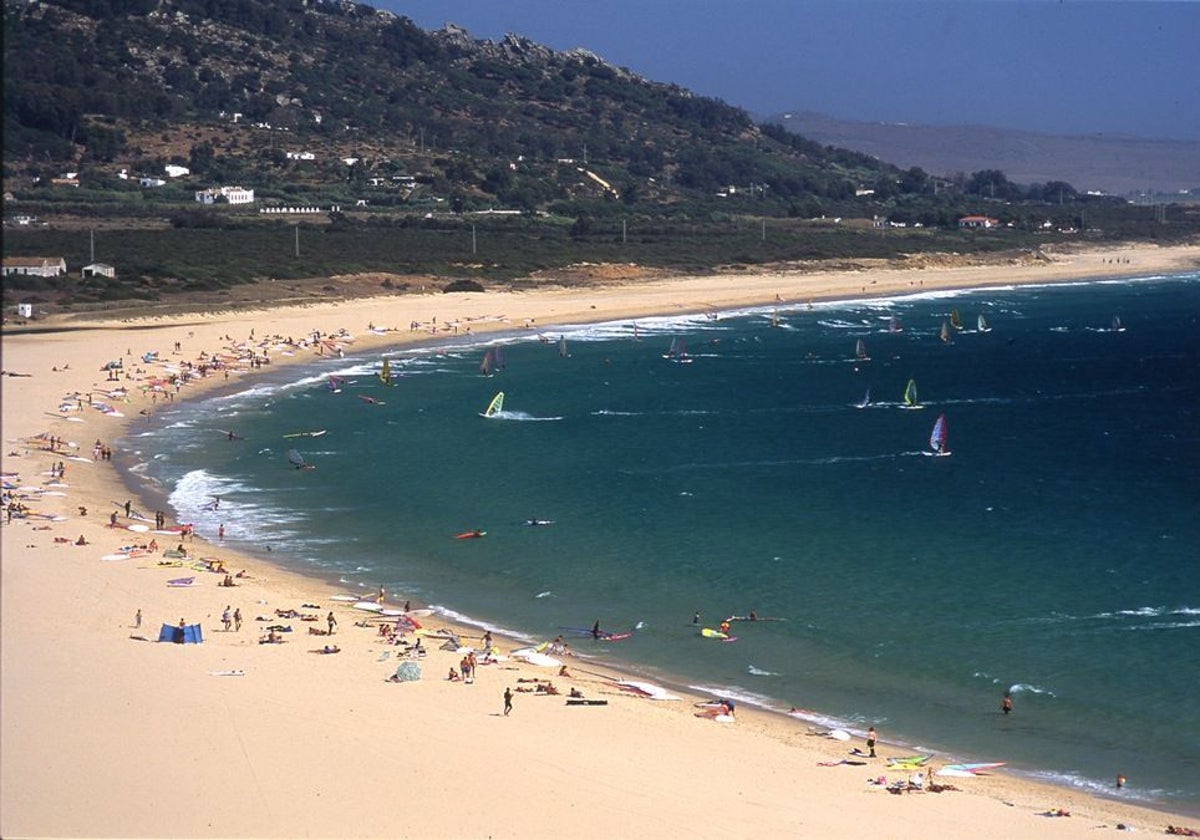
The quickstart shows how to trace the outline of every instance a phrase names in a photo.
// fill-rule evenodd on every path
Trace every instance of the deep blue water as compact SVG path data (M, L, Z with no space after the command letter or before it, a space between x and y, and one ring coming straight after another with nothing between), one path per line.
M330 360L306 369L275 370L226 395L161 411L154 428L129 442L145 461L137 471L170 494L179 519L211 534L223 521L229 542L293 566L341 577L343 589L379 587L530 639L550 639L564 627L639 628L628 641L604 645L576 638L576 649L670 680L783 710L801 706L821 719L967 760L1006 760L1015 770L1106 792L1118 772L1130 779L1124 794L1200 812L1200 422L1200 275L828 304L774 309L636 322L586 326L502 338L506 369L488 378L478 368L487 343L440 344L389 352L396 385L378 383L379 355ZM735 643L703 639L690 619L698 609L705 627L749 610L785 621L734 623ZM927 457L930 428L945 413L951 457ZM683 365L662 358L674 336L686 340L694 361ZM924 409L903 411L898 405L907 380L915 379ZM498 389L506 392L505 414L491 420L478 416ZM956 308L967 327L943 344L939 328ZM293 445L316 470L294 470L284 455ZM340 395L324 387L333 372L349 380ZM1005 689L1016 699L1011 717L998 713ZM453 534L486 528L485 539L455 540ZM319 429L324 437L284 439L285 433ZM233 428L247 440L228 442L219 430ZM861 337L871 359L853 359ZM992 331L974 331L981 312ZM873 405L856 409L869 386ZM202 508L216 494L219 512Z

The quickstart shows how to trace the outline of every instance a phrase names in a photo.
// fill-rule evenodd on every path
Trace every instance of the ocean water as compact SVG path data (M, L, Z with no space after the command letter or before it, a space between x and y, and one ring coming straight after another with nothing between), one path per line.
M819 725L876 726L884 738L959 761L1008 761L1010 771L1112 794L1118 773L1129 778L1120 796L1200 813L1200 274L935 294L558 328L546 336L522 331L483 342L462 337L386 352L395 376L392 387L376 377L382 357L349 354L297 369L275 370L206 401L171 406L123 443L137 452L136 477L167 494L179 520L194 522L203 534L225 523L228 543L331 578L330 590L372 592L380 586L445 614L540 641L568 627L635 632L622 642L603 643L566 630L577 653L770 709L802 708ZM701 637L698 629L750 611L777 620L733 623L731 643ZM930 428L945 414L950 457L930 457ZM502 346L505 369L483 376L479 364L487 347ZM479 416L497 390L506 392L505 410L498 418ZM663 358L674 338L687 342L691 363ZM906 382L915 380L923 409L900 407ZM956 309L966 327L941 341L940 329ZM294 447L315 470L295 470L286 459ZM1013 693L1014 712L999 714L1001 695ZM455 540L456 533L486 529L486 538ZM326 388L328 375L345 379L341 394ZM327 430L322 437L284 438L292 432ZM857 339L870 360L855 359Z

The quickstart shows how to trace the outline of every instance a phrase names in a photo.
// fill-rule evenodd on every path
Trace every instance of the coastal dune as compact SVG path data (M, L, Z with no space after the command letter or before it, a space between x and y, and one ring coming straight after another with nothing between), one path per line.
M410 295L211 314L56 320L3 334L3 470L6 483L34 515L4 523L0 574L0 836L9 837L591 837L688 835L703 837L1092 837L1121 825L1151 833L1200 820L1143 807L1115 789L1103 798L998 772L982 778L946 779L956 790L892 794L869 779L906 780L879 761L844 765L851 743L829 739L806 720L739 707L731 724L696 717L695 696L660 702L619 687L625 676L599 659L566 658L570 676L511 659L479 666L473 683L445 679L462 657L427 635L420 682L392 683L402 648L385 642L368 613L331 598L338 586L225 548L215 533L185 537L130 531L123 507L153 511L92 448L114 445L166 399L195 399L227 382L217 373L152 398L140 389L162 366L139 361L150 350L175 365L270 336L353 335L353 352L454 333L550 329L553 325L921 291L1192 270L1200 265L1200 247L1131 247L1060 254L1031 263L923 269L739 274L528 292ZM236 586L223 587L224 574L160 563L180 544L193 561L219 557ZM202 627L203 644L157 644L160 629L181 622ZM122 385L129 391L116 416L87 408L86 397ZM480 631L432 617L421 620L481 648ZM308 345L287 356L271 352L272 365L310 361L330 345ZM152 554L101 560L152 537L160 544ZM292 625L282 644L259 644L267 626ZM226 605L242 613L241 630L222 628ZM567 705L570 688L605 705ZM99 368L115 358L124 364L117 382ZM536 680L552 680L560 694L539 693ZM275 610L294 610L317 619L280 618ZM331 610L337 623L332 636L308 632L326 629ZM403 592L386 594L387 607L403 605ZM505 688L513 691L513 712L503 714ZM180 577L196 578L190 586L167 585ZM497 638L502 654L518 643Z

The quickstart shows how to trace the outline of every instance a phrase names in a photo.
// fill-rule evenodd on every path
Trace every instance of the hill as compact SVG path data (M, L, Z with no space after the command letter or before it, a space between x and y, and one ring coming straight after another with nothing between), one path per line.
M776 123L817 142L852 149L905 168L915 166L936 174L968 173L983 169L1000 169L1015 182L1028 184L1058 180L1067 181L1081 191L1096 190L1119 195L1200 191L1200 143L1115 136L1060 136L982 126L940 126L852 121L810 111L799 111L767 117L767 122Z
M73 274L59 278L5 278L5 301L33 293L56 301L101 301L230 288L238 284L375 274L389 291L425 287L433 277L474 284L546 277L549 270L585 262L685 271L819 259L900 258L919 252L1035 250L1043 243L1075 237L1179 239L1200 229L1200 214L1169 213L1082 194L1059 178L1022 186L994 167L942 179L755 121L745 111L667 83L645 79L586 50L555 51L518 35L479 41L454 25L428 33L404 17L344 0L4 0L4 256L63 255ZM960 217L981 212L997 222L986 232L959 229ZM79 279L78 269L98 259L115 266L115 273Z

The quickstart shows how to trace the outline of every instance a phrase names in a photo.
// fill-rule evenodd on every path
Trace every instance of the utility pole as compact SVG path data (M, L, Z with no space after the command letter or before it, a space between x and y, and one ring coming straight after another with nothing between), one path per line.
M476 228L473 223L471 227L472 239L472 255L474 256L477 252Z
M626 220L622 218L622 244L626 244L627 240L627 231Z
M300 257L300 236L299 238L300 228L298 222L295 228L295 242L294 249L295 257L298 258Z

